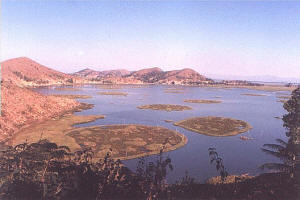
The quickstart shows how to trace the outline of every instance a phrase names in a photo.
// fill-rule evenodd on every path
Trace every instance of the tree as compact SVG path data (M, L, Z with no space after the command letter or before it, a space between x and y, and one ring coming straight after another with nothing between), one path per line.
M285 103L283 107L288 112L283 117L283 125L286 129L286 136L290 139L286 142L280 139L276 139L279 144L264 144L262 150L266 153L270 154L280 159L284 163L267 163L261 166L262 169L266 168L274 170L281 171L289 173L292 178L297 170L299 170L299 166L300 138L300 87L299 87L293 91L290 99ZM296 175L299 176L299 171Z
M133 183L129 170L121 164L120 160L116 161L110 158L110 152L102 159L98 161L92 162L93 153L90 148L80 150L70 154L68 146L59 146L46 140L40 140L39 142L28 144L26 143L11 147L1 153L0 166L0 199L103 199L121 197L127 197L133 194L128 192Z
M284 109L288 112L287 114L283 116L284 126L287 129L286 136L290 138L290 143L296 144L298 146L298 150L299 150L300 138L300 87L299 87L293 91L292 94L291 98L283 105Z
M209 151L210 161L211 165L213 163L215 163L216 169L220 174L222 182L224 182L226 179L228 175L228 173L224 165L223 164L223 160L219 155L216 150L216 148L209 148L208 151Z
M295 165L296 154L295 149L293 145L286 142L281 139L276 140L278 144L266 144L262 145L266 148L261 148L263 152L267 153L280 159L283 163L267 163L263 164L260 168L263 169L267 168L267 169L289 173L291 177L294 177Z

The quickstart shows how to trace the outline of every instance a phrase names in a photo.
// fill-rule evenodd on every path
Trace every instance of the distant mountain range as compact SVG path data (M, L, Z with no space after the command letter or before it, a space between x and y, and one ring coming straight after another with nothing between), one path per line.
M142 84L146 83L159 84L190 84L202 82L207 82L211 81L211 80L191 69L187 68L180 70L164 71L159 68L155 67L153 68L149 68L131 72L123 69L119 70L115 70L97 71L89 69L85 69L72 74L73 76L84 78L91 81L95 81L103 83L122 84Z

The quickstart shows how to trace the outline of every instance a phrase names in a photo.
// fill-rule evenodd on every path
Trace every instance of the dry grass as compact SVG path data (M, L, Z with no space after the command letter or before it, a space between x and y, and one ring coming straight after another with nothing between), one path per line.
M239 134L247 131L251 129L251 125L244 121L230 118L207 116L209 117L198 117L186 119L178 122L175 122L174 125L179 126L191 131L206 135L213 136L231 136Z
M115 96L113 95L118 96L127 96L128 94L129 93L121 92L97 92L97 94L102 95L112 95Z
M122 159L122 160L135 158L149 155L158 154L163 146L165 151L171 151L183 146L187 143L187 138L183 135L175 131L160 127L156 127L140 125L111 125L87 127L73 127L74 124L86 123L105 117L103 116L84 116L68 115L55 120L51 120L31 126L19 132L9 143L9 145L16 145L27 141L28 143L36 142L41 139L47 139L60 145L65 145L69 147L72 152L78 150L82 147L91 147L95 154L95 158L103 158L112 148L112 157Z
M181 94L185 93L183 91L173 90L165 90L164 93L170 93Z
M75 149L80 147L73 138L68 136L66 132L71 131L78 128L71 127L74 126L72 125L90 122L99 119L104 118L104 116L83 116L71 115L67 115L56 119L49 120L41 123L35 124L18 132L9 142L10 145L15 145L26 142L26 141L30 143L35 142L41 139L47 139L60 145L68 145L71 149Z
M286 103L288 101L286 100L280 99L282 100L277 100L277 102Z
M189 100L184 100L184 102L191 103L196 103L211 104L216 103L220 103L223 101L217 100L201 100L191 99L187 99Z
M168 104L149 104L151 105L145 105L139 106L136 108L142 109L146 109L159 110L170 111L168 112L173 111L180 111L189 110L193 109L187 106L178 105Z
M92 96L86 95L67 95L58 94L54 95L51 96L53 96L65 98L74 99L85 99L92 98Z
M240 95L251 96L267 96L264 94L257 94L249 93L245 93Z
M292 91L296 89L297 88L296 86L288 87L283 86L279 85L271 85L255 86L242 86L236 85L238 86L222 85L212 85L207 87L219 88L226 89L235 88L252 89L252 90L267 91L273 92L280 91Z
M219 184L229 184L233 183L240 182L250 179L254 178L254 176L251 176L247 174L244 174L240 175L231 175L227 176L224 182L222 181L221 176L214 177L210 178L205 182L208 184L216 185Z
M66 87L56 87L55 90L64 91L80 91L82 90L78 88Z
M97 88L104 89L122 89L122 86L120 85L98 85Z
M277 98L284 99L290 99L292 97L289 95L285 96L277 96Z

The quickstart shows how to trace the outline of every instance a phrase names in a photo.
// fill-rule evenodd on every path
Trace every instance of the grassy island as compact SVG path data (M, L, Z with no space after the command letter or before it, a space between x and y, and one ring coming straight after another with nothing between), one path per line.
M68 136L74 138L75 142L82 146L91 147L95 153L95 157L99 158L103 158L108 151L112 150L112 157L117 158L123 160L136 158L149 155L158 154L163 147L165 151L171 151L183 146L187 143L187 138L183 135L175 131L167 129L162 127L129 124L127 125L110 125L90 127L79 128L75 130L71 131L67 133Z
M191 103L196 103L211 104L216 103L220 103L223 101L217 100L203 100L191 99L187 99L189 100L184 100L184 102Z
M245 93L240 95L249 96L267 96L264 94L259 94L249 93Z
M209 117L198 117L190 118L177 122L174 123L175 126L179 126L191 131L210 136L231 136L239 134L247 131L251 129L251 125L244 121L230 118L217 117L211 116L207 116Z
M163 92L168 93L181 94L185 93L183 91L175 90L166 90Z
M64 91L80 91L82 90L78 88L68 87L56 87L55 90Z
M86 95L68 95L58 94L54 94L56 95L51 95L53 96L66 98L73 99L85 99L92 98L92 96Z
M121 92L99 92L96 94L101 95L108 95L123 96L127 96L128 94L129 93Z
M67 136L67 132L76 129L73 125L91 122L97 119L101 119L105 117L101 115L81 116L70 114L60 117L56 118L32 125L27 128L21 129L8 143L11 145L15 145L23 143L27 141L29 143L37 142L41 139L48 139L49 141L57 143L59 145L64 145L68 146L72 149L80 147L75 141L72 137Z
M283 95L285 96L281 95L283 96L277 96L277 98L282 99L290 99L291 97L291 95Z
M289 100L285 100L281 99L280 100L276 100L278 101L276 102L285 103Z
M97 87L101 89L122 89L122 86L120 85L98 85Z
M168 112L173 111L180 111L189 110L193 109L187 106L178 105L168 104L149 104L151 105L145 105L139 106L136 108L142 109L146 109L159 110L170 111Z
M118 159L125 160L149 155L158 154L163 147L165 151L171 151L183 146L187 143L187 138L183 135L175 131L166 128L153 126L137 125L132 124L126 125L111 125L87 127L74 127L72 125L90 122L99 119L104 118L104 116L86 116L68 115L58 119L50 120L34 125L22 130L13 138L7 143L14 146L26 142L31 143L39 141L41 139L46 139L61 146L64 145L68 146L72 152L78 150L82 147L91 147L95 154L94 157L98 159L104 157L106 153L112 150L112 157Z

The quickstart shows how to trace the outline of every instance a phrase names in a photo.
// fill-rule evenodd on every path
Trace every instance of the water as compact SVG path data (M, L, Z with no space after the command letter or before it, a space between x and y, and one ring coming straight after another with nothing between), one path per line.
M78 126L89 126L111 124L140 124L158 126L162 126L179 132L185 135L188 139L188 144L183 147L164 154L171 157L174 170L168 174L168 181L173 182L184 176L186 171L193 177L202 182L210 177L218 175L214 165L210 165L208 151L208 147L215 147L222 158L225 166L229 174L237 174L248 173L254 175L263 172L257 168L264 163L269 162L280 162L277 159L261 151L262 145L268 143L275 143L275 139L280 138L285 139L285 130L282 125L282 120L273 117L285 115L282 103L277 102L276 92L259 91L244 89L226 89L212 88L184 87L183 94L169 93L163 91L171 86L147 86L139 88L128 86L124 86L120 89L102 89L97 86L89 85L81 87L82 91L59 91L52 88L39 88L35 90L45 94L80 94L91 95L92 99L83 99L78 101L95 104L93 109L83 111L75 114L80 115L106 115L106 119L101 119ZM252 125L253 129L245 133L236 136L224 137L215 137L198 134L173 125L164 121L165 119L177 121L196 116L217 116L234 118L244 120ZM156 104L154 103L169 104L177 104L191 106L192 110L172 112L136 109L137 106L147 104ZM217 104L195 104L182 102L185 99L210 99L221 100L224 102ZM96 95L100 91L116 91L127 92L129 96L112 96ZM122 162L132 170L136 169L137 159L133 159ZM249 93L266 94L266 96L244 96L243 93ZM253 138L254 140L243 141L239 137L242 135ZM149 156L147 159L155 158L155 156ZM222 98L215 98L218 96Z

